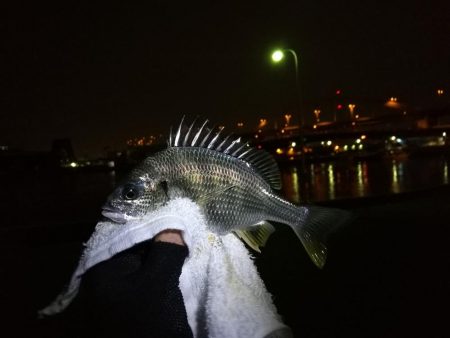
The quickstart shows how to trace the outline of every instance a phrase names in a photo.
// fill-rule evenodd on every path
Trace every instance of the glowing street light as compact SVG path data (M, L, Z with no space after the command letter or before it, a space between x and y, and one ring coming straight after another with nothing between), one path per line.
M272 60L275 62L279 62L284 58L284 54L282 50L277 50L272 53Z
M285 127L289 126L291 118L292 118L292 115L290 114L286 114L284 115L285 123Z
M316 118L316 122L319 123L320 121L320 116L321 110L319 109L315 109L314 112L314 114Z
M353 120L354 114L354 110L356 106L355 104L349 104L348 106L350 113L351 116L351 120Z
M300 111L300 91L299 82L298 63L298 59L297 55L295 51L291 49L278 49L274 51L273 52L271 56L273 62L276 63L280 62L284 59L285 53L289 53L293 56L295 69L295 77L297 92L297 105L298 113L300 117L300 121L303 125L303 117Z

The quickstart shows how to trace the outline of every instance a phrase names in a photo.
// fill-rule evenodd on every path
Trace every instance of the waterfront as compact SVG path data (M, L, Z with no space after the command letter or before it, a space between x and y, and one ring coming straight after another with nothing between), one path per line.
M280 166L283 186L280 194L295 203L307 202L312 203L347 199L390 195L435 187L448 184L449 158L441 155L419 157L389 156L373 159L344 159L336 161L306 163L306 176L300 162L285 162ZM125 173L112 171L98 172L80 172L75 170L49 174L34 174L4 175L0 176L2 186L0 197L3 219L2 228L46 225L58 225L95 222L100 213L100 208L106 197Z
M371 159L345 159L337 161L319 162L312 162L305 165L307 175L302 175L302 163L281 166L283 185L282 194L295 203L299 203L303 201L314 202L321 202L339 199L368 197L395 194L434 187L448 184L449 159L444 156L435 156L411 157L400 155L396 156L387 156Z

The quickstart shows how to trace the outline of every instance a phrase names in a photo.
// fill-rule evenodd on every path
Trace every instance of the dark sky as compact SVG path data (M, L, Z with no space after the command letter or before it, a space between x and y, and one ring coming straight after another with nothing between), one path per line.
M378 101L393 95L411 104L420 104L438 88L444 88L449 95L450 53L450 8L447 1L309 1L275 2L269 3L244 1L245 5L233 6L217 1L207 5L194 5L192 1L176 2L150 2L137 6L127 4L116 6L109 3L99 5L61 0L60 5L46 6L37 1L32 5L18 4L1 10L2 45L1 49L0 143L28 149L49 149L53 138L70 137L78 155L97 153L107 146L121 148L128 137L167 132L170 125L176 123L183 114L198 115L231 125L240 120L256 121L259 116L271 118L293 108L295 97L295 82L292 59L276 66L269 62L270 49L279 46L296 50L299 56L300 84L303 101L318 102L333 95L338 87L351 97Z

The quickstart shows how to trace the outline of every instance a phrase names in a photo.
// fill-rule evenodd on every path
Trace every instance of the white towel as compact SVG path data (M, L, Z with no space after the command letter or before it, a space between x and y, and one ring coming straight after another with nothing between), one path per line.
M182 230L185 241L189 249L189 254L183 266L179 286L182 293L189 323L195 337L227 338L240 337L291 337L290 329L282 322L247 250L242 242L233 234L219 236L209 231L199 207L189 199L182 198L173 200L163 207L139 219L130 220L125 224L106 222L99 222L85 249L77 267L66 290L60 294L52 304L40 311L40 315L51 315L61 311L68 306L77 293L82 276L89 268L136 244L152 238L161 231L168 229Z

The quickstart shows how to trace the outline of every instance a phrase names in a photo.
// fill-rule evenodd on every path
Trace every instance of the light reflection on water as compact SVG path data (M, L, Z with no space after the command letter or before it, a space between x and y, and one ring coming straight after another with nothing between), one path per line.
M449 183L448 174L448 158L437 156L409 158L405 156L363 160L349 160L306 164L306 176L302 170L301 164L283 165L281 169L283 185L282 194L295 203L319 201L400 193L415 190L437 186Z

